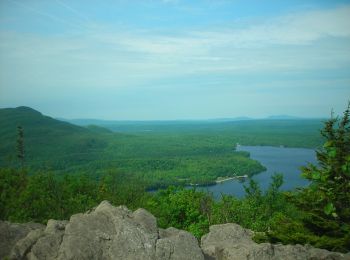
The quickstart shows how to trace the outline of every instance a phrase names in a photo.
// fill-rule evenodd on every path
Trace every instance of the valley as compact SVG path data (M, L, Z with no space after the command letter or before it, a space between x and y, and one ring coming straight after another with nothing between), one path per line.
M147 129L152 131L145 131L144 123L130 122L134 127L121 129L96 125L80 126L48 117L28 107L20 107L11 109L0 109L1 148L0 179L0 219L16 222L32 221L45 223L50 219L69 219L73 214L90 210L103 200L108 200L114 205L125 205L132 209L145 208L157 217L158 225L163 228L174 227L189 231L198 239L209 231L210 224L236 223L257 232L253 240L257 242L309 243L317 247L344 252L348 251L347 224L334 230L341 230L336 235L318 236L317 222L326 228L330 225L340 225L347 216L348 194L343 191L347 189L347 181L335 184L336 207L332 204L321 203L315 198L321 195L328 199L326 195L320 194L317 185L327 185L333 182L320 182L320 176L326 176L328 168L319 167L321 161L328 163L338 154L343 165L339 174L348 179L348 151L335 150L329 136L320 137L319 130L322 126L321 120L315 119L305 120L285 119L220 122L148 122ZM343 140L344 127L348 126L349 110L348 108L338 126L329 130L332 137L334 131L339 141ZM342 219L329 219L329 212L336 216L335 208ZM323 127L323 133L329 124L334 121L330 118ZM315 148L323 154L315 158ZM302 180L300 173L307 178ZM315 205L310 209L310 202ZM313 212L314 207L318 215Z
M251 159L248 152L236 150L236 144L249 145L270 145L275 146L316 148L323 142L318 133L322 121L316 119L304 120L274 120L212 121L181 121L121 122L115 121L109 122L94 120L101 125L88 125L80 126L54 119L43 115L39 112L27 107L21 107L12 109L0 109L1 144L0 151L1 156L0 167L12 167L17 165L15 145L16 141L16 128L19 124L24 128L25 151L25 164L29 171L48 170L58 175L63 174L78 174L83 172L93 178L98 179L109 171L119 171L136 177L145 183L148 189L166 187L170 185L187 185L194 184L203 186L215 184L218 178L230 178L243 175L252 176L267 169L257 161Z

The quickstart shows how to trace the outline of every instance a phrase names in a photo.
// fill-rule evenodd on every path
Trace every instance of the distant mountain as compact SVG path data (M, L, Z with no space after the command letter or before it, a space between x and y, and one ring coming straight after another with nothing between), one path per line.
M75 119L65 120L70 123L86 127L93 125L108 129L113 132L124 133L165 132L182 133L187 132L214 131L218 130L220 131L225 128L235 128L239 130L249 131L253 128L257 127L258 128L264 125L271 126L272 119L276 125L281 124L281 125L286 124L297 125L301 123L296 121L300 121L303 125L307 121L311 122L320 121L320 119L314 118L304 118L286 115L273 115L268 117L259 119L247 117L220 118L212 119L190 120L147 120L149 121L116 120L80 119Z
M104 127L103 127L96 125L89 125L85 127L91 131L91 132L100 133L113 133L112 131Z
M63 121L80 126L87 126L92 125L99 126L115 124L116 123L120 122L122 121L113 120L109 120L91 119L69 119L59 118L57 119Z
M61 120L80 126L86 127L93 131L104 132L106 133L108 131L122 133L133 132L131 133L140 132L138 133L149 132L167 131L169 130L177 132L182 132L186 129L196 130L214 126L215 125L223 123L233 123L237 122L237 123L246 121L255 120L255 119L247 117L237 117L233 118L224 118L208 119L186 120L110 120L88 119L61 119ZM100 130L96 129L96 127L100 127Z
M265 119L274 120L289 120L304 119L299 117L287 115L273 115L268 117Z
M29 107L22 106L15 108L10 108L0 109L0 133L2 136L7 134L11 135L13 131L16 132L16 128L20 125L29 132L26 133L30 136L34 135L43 134L47 135L53 132L56 134L58 132L61 134L67 133L71 134L72 132L77 133L81 133L89 131L84 128L65 122L57 120L47 116L42 115L41 113Z
M259 119L250 117L240 116L242 117L222 118L199 119L179 120L112 120L90 119L68 119L60 118L58 119L64 121L80 126L85 126L92 125L101 126L105 126L106 128L111 127L118 125L152 125L156 124L161 125L184 124L212 123L211 122L215 123L243 121L258 120L294 120L307 119L301 117L286 115L273 115L265 118ZM313 118L308 118L309 119Z
M205 119L173 120L111 120L89 119L71 119L57 118L60 120L64 121L80 126L90 126L88 125L102 126L123 125L136 124L140 125L141 124L177 124L181 123L186 124L190 123L221 122L239 121L250 120L254 120L253 118L247 117L236 117L232 118L221 118Z
M48 117L33 109L28 107L20 106L22 107L0 109L0 165L7 165L16 160L16 151L17 127L22 126L24 133L24 139L26 159L28 164L35 161L47 162L51 162L58 158L67 157L67 160L71 160L69 154L74 154L85 153L90 150L103 148L106 144L99 134L103 131L79 126Z
M224 118L210 119L207 121L218 122L223 122L238 121L252 120L256 120L253 118L247 117L241 116L243 117L226 118Z

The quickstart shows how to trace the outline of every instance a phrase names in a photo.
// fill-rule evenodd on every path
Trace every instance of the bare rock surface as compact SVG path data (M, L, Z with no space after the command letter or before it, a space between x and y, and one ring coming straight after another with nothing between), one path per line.
M314 260L323 259L327 260L350 259L350 256L339 253L332 252L322 249L314 248L310 246L294 245L286 245L265 243L257 244L252 240L253 232L236 224L230 223L228 224L210 226L210 232L202 237L201 242L201 247L205 256L205 259L209 260L213 259L218 260L233 260L231 259L244 260L248 259L251 260L275 260L279 259L284 260L301 260L310 259Z
M350 259L350 255L314 248L310 246L271 244L267 243L257 244L252 240L253 232L236 224L215 225L210 227L210 232L201 238L201 249L195 237L188 232L174 228L161 229L157 227L157 222L155 217L144 209L139 209L133 212L123 206L115 207L105 200L94 209L86 213L73 215L68 221L49 220L46 226L34 223L18 224L0 221L0 259L57 260L71 260L96 259L107 260L111 259L132 260L214 260L255 259L259 260L320 259L336 260L341 259Z
M115 207L106 201L104 201L92 211L84 214L77 214L72 216L69 221L63 221L49 220L47 226L30 224L12 224L8 222L0 222L0 231L6 231L0 233L0 242L1 260L6 256L10 259L57 259L61 260L98 259L137 259L178 260L183 259L200 260L205 259L196 239L188 232L172 228L165 230L158 229L155 217L144 209L139 209L133 212L123 206Z
M2 259L10 253L11 249L15 246L17 242L27 236L30 231L37 230L44 230L45 226L40 224L34 223L30 223L22 224L12 223L5 221L0 221L0 259Z

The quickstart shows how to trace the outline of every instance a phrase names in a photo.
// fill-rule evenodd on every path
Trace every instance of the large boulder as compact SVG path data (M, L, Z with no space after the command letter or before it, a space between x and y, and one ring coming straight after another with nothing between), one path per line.
M176 228L171 227L165 230L159 230L159 240L157 240L156 249L156 259L172 259L176 260L187 259L191 258L192 259L204 259L203 254L200 248L196 246L198 242L194 236L189 233L185 231L176 229Z
M22 224L12 223L5 221L0 221L0 259L4 259L5 256L9 255L12 249L16 244L17 242L27 236L29 232L33 231L34 230L44 230L45 226L40 224L34 223L30 223Z
M202 260L204 257L196 239L190 233L174 229L161 230L157 228L156 218L144 209L139 209L133 212L122 206L118 207L114 207L105 200L100 205L90 212L83 214L77 214L72 216L69 221L60 221L50 220L45 228L34 229L28 232L14 243L11 247L11 252L6 254L11 259L54 259L67 260L72 259L76 260L83 259L145 259L174 260L181 259Z
M236 224L230 223L228 224L210 226L210 232L201 238L201 247L205 256L205 259L225 260L229 260L233 259L238 260L244 260L248 259L253 260L278 260L276 259L286 260L327 259L331 260L344 259L350 259L350 256L321 249L314 248L310 246L294 245L285 245L277 244L275 245L267 243L257 244L252 239L253 234L255 233Z
M194 236L185 231L174 228L161 229L157 227L156 218L144 209L139 209L133 212L123 206L115 207L105 201L94 209L84 214L77 214L72 216L69 221L49 220L46 226L34 223L16 224L0 221L0 259L59 260L102 259L143 260L201 260L256 259L260 260L271 259L279 259L283 260L296 259L350 259L350 256L308 246L294 245L274 245L267 243L257 244L252 240L253 232L236 224L211 225L209 234L202 237L200 248Z

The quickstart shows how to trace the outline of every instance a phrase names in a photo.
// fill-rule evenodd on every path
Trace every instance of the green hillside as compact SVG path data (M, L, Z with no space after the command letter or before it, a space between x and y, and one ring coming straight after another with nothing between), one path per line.
M60 161L65 161L64 157L68 153L70 161L74 160L74 154L78 154L82 152L87 153L90 151L106 147L106 141L88 129L57 120L43 115L39 112L28 107L19 107L15 108L10 108L0 109L0 138L1 142L0 151L2 165L11 165L15 162L16 152L17 126L21 126L24 130L26 164L31 166L40 165L45 165L51 167L55 166L59 167Z
M219 142L224 141L230 143L238 143L246 145L262 145L294 147L299 147L312 148L319 147L323 142L322 137L318 134L322 126L323 119L301 119L297 118L285 119L276 118L278 119L250 119L240 120L234 119L231 121L228 119L224 121L216 120L190 120L186 121L182 120L168 121L113 121L84 119L74 120L69 120L69 122L82 126L92 124L103 127L115 132L122 133L133 134L150 137L155 136L160 137L176 137L185 138L190 136L195 138L204 136L210 138L215 137Z
M236 143L248 145L264 145L304 147L316 147L322 142L318 130L321 124L320 120L255 120L224 122L206 121L134 122L115 122L111 125L78 126L51 118L43 115L39 112L27 107L0 109L0 166L18 166L19 162L16 157L17 126L22 126L24 130L25 156L25 166L33 170L48 169L58 174L84 172L97 178L107 172L115 170L136 176L145 181L150 188L165 186L172 184L213 184L218 177L228 177L244 174L252 175L263 171L264 167L258 162L250 159L248 153L235 151Z

